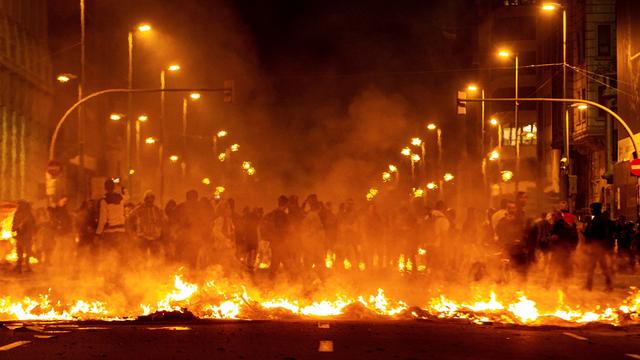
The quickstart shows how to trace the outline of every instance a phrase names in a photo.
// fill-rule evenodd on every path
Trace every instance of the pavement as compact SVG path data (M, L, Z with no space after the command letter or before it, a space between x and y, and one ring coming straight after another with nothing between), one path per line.
M0 359L219 359L491 359L640 359L640 327L615 327L604 325L592 325L571 328L555 327L529 327L495 324L477 325L460 321L209 321L164 322L9 322L0 327Z

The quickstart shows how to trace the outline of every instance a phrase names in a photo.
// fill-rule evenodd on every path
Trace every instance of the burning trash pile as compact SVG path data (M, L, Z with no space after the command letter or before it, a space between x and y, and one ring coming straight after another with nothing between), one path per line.
M381 287L368 295L351 296L338 291L332 296L299 298L264 294L259 290L236 284L228 280L203 282L199 285L185 280L184 275L176 274L170 283L158 288L156 303L141 303L138 309L127 309L116 303L113 309L108 301L92 300L77 300L68 302L53 299L51 293L33 297L16 298L9 296L0 297L0 320L111 320L154 319L154 314L185 314L187 318L256 320L309 319L323 318L341 320L370 319L374 320L441 319L456 319L478 324L489 323L498 323L528 325L561 325L570 326L589 323L603 323L618 326L640 324L640 290L631 287L629 295L616 305L597 305L591 308L564 304L563 295L560 291L554 306L542 306L522 292L501 298L494 290L483 296L477 296L471 301L462 301L442 295L426 299L420 306L389 297Z

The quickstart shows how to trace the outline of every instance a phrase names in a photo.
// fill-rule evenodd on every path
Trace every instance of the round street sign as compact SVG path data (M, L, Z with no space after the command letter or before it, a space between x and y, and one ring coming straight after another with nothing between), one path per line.
M631 174L636 176L640 176L640 159L635 159L630 162L630 170Z
M62 165L59 161L55 160L50 160L48 164L47 165L47 173L53 178L55 178L61 174L62 170Z

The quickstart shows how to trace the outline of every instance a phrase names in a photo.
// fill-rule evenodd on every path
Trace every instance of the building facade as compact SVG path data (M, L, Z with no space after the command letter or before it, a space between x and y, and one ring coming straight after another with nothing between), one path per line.
M43 183L48 139L50 98L51 92L51 63L47 39L47 8L45 0L2 0L0 4L0 177L2 184L0 188L0 199L9 200L23 198L33 199L42 191L37 184Z

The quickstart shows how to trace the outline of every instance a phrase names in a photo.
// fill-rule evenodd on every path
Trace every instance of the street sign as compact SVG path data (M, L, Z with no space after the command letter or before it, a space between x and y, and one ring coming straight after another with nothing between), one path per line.
M640 159L635 159L630 162L630 171L632 175L636 176L640 176Z
M56 178L61 174L62 170L62 165L59 161L55 160L50 160L47 166L46 172L53 178L55 179Z

